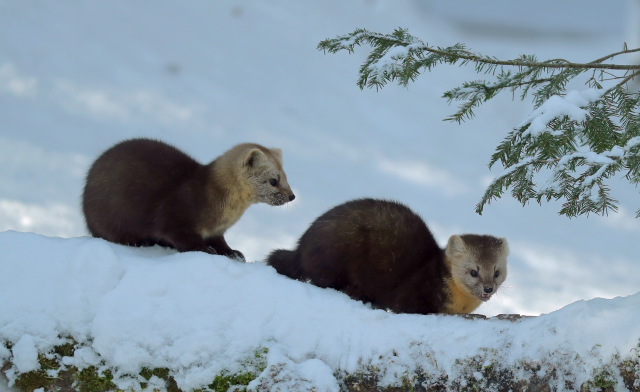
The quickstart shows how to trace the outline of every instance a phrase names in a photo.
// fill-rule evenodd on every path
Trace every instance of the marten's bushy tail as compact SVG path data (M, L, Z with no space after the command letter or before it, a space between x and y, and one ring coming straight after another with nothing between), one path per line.
M276 249L268 257L266 263L274 267L278 273L289 277L293 279L300 279L302 276L302 270L295 253L297 252L283 249Z

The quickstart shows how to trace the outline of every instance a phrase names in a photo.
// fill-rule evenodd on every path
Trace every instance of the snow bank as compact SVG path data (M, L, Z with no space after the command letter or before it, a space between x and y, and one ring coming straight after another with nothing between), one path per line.
M8 360L12 367L5 372L11 386L19 374L38 368L36 353L46 353L69 336L79 343L73 357L62 358L64 363L81 369L93 365L111 369L118 388L140 389L140 381L131 376L146 368L167 368L183 391L208 386L218 374L238 372L256 350L267 349L265 370L249 386L267 388L276 383L285 390L338 391L345 374L360 374L376 368L379 385L401 385L404 376L419 372L458 380L464 372L461 362L481 360L482 365L513 366L518 363L538 363L561 373L579 385L592 378L594 373L617 357L633 357L640 337L640 294L622 298L579 301L547 315L517 321L466 319L455 316L390 314L355 301L334 290L322 289L278 275L273 269L258 262L241 264L222 257L198 253L178 253L162 248L130 248L87 237L63 239L10 231L0 233L0 356L0 364Z

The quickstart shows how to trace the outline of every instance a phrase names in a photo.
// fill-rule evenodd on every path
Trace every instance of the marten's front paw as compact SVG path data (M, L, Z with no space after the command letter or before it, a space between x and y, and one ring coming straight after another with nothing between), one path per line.
M242 262L246 262L244 255L239 251L235 250L231 250L228 254L226 254L227 257L235 261Z
M204 252L208 253L212 255L219 255L219 254L214 247L210 246L206 246Z

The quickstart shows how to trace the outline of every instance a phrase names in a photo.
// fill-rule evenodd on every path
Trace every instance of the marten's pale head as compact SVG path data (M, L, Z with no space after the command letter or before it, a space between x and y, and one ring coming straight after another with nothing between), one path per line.
M250 185L255 196L256 202L263 202L273 206L278 206L294 200L295 196L288 183L286 174L283 169L282 150L278 148L264 149L255 148L248 152L243 161L243 166L248 177L247 181Z
M488 301L507 277L507 258L509 251L506 239L485 235L475 235L467 234L459 236L454 235L450 237L446 250L446 256L450 266L453 280L457 286L482 301Z

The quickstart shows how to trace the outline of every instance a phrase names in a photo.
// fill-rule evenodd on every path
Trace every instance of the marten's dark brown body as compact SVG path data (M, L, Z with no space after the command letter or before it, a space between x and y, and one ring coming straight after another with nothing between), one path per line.
M83 210L88 228L93 236L126 245L145 246L157 244L173 247L180 251L201 251L243 259L242 254L228 246L223 236L226 229L235 223L250 204L265 200L258 188L269 188L272 205L283 204L293 197L281 167L281 151L278 159L277 149L271 150L255 144L244 144L235 147L207 165L203 165L177 149L160 141L148 139L132 139L120 143L105 151L94 163L88 173L83 195ZM277 186L263 185L274 176L282 177Z
M502 246L502 240L489 236L465 235L451 239L455 244L450 251L441 249L423 220L407 207L397 202L371 199L359 199L337 206L319 217L301 237L296 250L275 250L268 258L267 263L271 265L281 274L322 287L328 287L344 292L354 299L371 303L374 307L386 309L399 313L468 313L487 300L490 292L486 280L484 297L473 292L474 281L467 289L462 281L467 277L459 279L453 276L451 264L456 263L465 268L458 253L468 255L464 258L496 266L503 253L497 252ZM485 246L489 253L476 257L473 249ZM496 285L500 284L506 275L506 259L504 259L504 275ZM465 271L454 269L454 273L465 274ZM487 275L495 273L493 268ZM453 250L457 245L459 252Z

